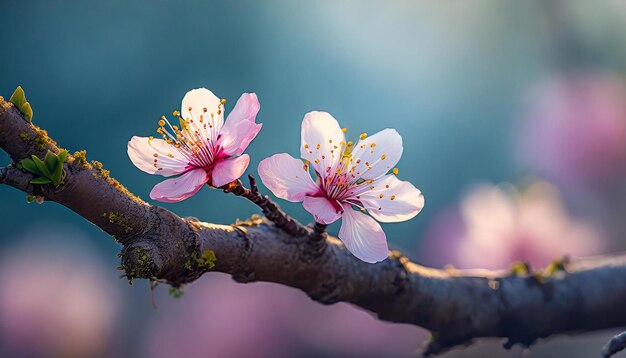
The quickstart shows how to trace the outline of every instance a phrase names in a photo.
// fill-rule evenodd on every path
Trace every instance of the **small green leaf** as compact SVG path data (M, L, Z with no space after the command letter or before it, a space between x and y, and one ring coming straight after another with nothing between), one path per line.
M21 113L27 117L29 121L31 121L32 123L33 112L32 108L29 102L25 102L20 108Z
M37 168L40 172L40 174L48 178L52 177L50 172L43 161L35 155L31 155L31 157L37 167Z
M52 173L54 172L57 166L57 160L58 160L55 154L48 150L44 158L44 162L49 171Z
M23 164L22 166L21 162L19 162L15 164L15 166L16 168L21 170L22 168L23 170Z
M49 184L53 182L50 179L42 177L38 177L38 178L33 179L29 182L32 184L40 184L38 185Z
M60 185L63 180L63 163L58 163L58 165L55 169L53 173L51 178L53 182L55 185L56 186Z
M60 185L63 181L65 176L64 165L64 163L67 157L68 153L65 150L61 152L55 157L56 165L56 166L52 172L52 178L51 178L53 182L56 186Z
M58 160L59 158L59 163L63 164L65 162L68 155L68 152L66 150L62 150L57 156Z
M35 201L36 200L35 196L28 194L26 197L27 203L29 203L29 204Z
M21 86L18 86L12 95L9 101L13 103L17 108L21 110L22 106L27 102L25 96L25 94Z
M43 173L40 173L34 161L30 159L26 158L27 159L23 159L20 163L23 168L28 171L35 174L43 175Z

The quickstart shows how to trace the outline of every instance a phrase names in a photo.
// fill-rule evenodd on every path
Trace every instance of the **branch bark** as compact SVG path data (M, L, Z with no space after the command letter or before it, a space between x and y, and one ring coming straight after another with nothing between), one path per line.
M319 303L349 302L372 312L383 320L420 326L433 331L433 337L424 355L436 354L481 337L507 337L506 348L515 344L530 345L538 339L556 334L596 330L626 325L626 256L603 257L572 262L557 270L519 275L508 272L437 270L415 264L399 252L393 250L385 261L375 264L361 262L349 253L337 238L309 228L298 234L289 233L262 216L227 226L203 222L195 218L182 218L161 207L149 205L128 191L96 162L88 163L84 152L76 152L65 165L67 175L64 183L58 187L30 184L31 174L11 166L0 169L0 183L66 206L115 238L123 247L121 254L122 267L129 279L142 278L167 282L176 287L196 280L211 267L202 258L204 252L213 251L217 258L213 271L228 273L238 282L269 281L300 289ZM61 149L47 134L24 118L14 106L0 97L0 147L16 162L33 154L42 157L49 150L57 154Z

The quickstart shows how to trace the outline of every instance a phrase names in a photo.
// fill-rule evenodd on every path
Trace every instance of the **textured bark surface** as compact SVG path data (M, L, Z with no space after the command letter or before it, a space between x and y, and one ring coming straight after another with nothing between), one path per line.
M424 353L434 354L481 337L506 337L508 346L515 344L529 345L537 339L555 334L588 331L626 325L626 256L603 257L567 263L542 272L524 273L477 271L438 270L417 265L398 252L391 252L385 261L375 264L361 262L349 253L338 239L320 232L323 228L307 228L296 222L287 231L262 216L231 225L219 225L202 222L194 218L182 218L161 207L149 205L130 193L96 162L87 163L84 153L74 153L65 165L67 177L60 187L30 184L31 174L11 166L0 169L0 183L66 206L115 238L123 247L121 255L123 268L129 278L143 278L161 281L177 286L197 280L210 267L202 257L205 252L213 251L217 259L211 271L227 272L238 282L267 281L298 288L320 303L349 302L372 312L383 320L417 325L433 331L433 339ZM33 154L42 157L48 150L57 153L61 150L44 132L26 120L15 107L0 97L0 147L16 162ZM265 216L276 218L276 208L266 203Z

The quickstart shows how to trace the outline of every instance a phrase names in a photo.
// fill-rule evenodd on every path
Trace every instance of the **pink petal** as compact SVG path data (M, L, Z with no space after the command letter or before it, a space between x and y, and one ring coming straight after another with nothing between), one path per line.
M336 119L326 112L313 111L306 114L302 122L301 135L301 157L310 161L313 166L323 179L328 173L332 173L335 167L340 161L342 154L342 147L345 143L345 137Z
M166 177L174 175L180 174L191 168L183 154L177 149L162 139L150 139L146 137L141 137L133 136L129 142L127 148L128 156L136 167L145 172L151 174L158 174ZM155 168L155 159L157 160Z
M163 202L178 202L186 199L197 193L200 189L208 180L207 173L202 169L194 169L178 177L165 180L154 187L150 194L151 199Z
M387 172L395 167L401 157L403 150L402 138L395 129L388 128L357 142L351 155L356 166L354 174L364 179L375 179L387 174Z
M258 171L262 181L265 186L272 191L274 195L282 199L294 202L298 202L303 201L306 195L314 195L321 191L318 186L312 179L309 172L302 160L296 159L285 153L281 153L265 159L261 161L258 167Z
M235 105L235 106L227 118L227 123L232 122L230 123L234 124L244 121L255 122L256 116L260 109L260 104L257 97L255 93L243 93Z
M358 199L368 211L372 217L381 222L399 222L409 220L418 214L424 206L424 198L421 191L416 188L408 181L401 181L394 175L387 175L375 181L368 187L366 191L360 194ZM374 187L374 189L369 188Z
M374 219L367 215L354 210L347 204L343 204L344 212L342 219L342 224L338 235L349 251L361 260L370 263L374 263L384 260L388 255L388 248L385 234L380 225Z
M181 117L186 120L192 119L196 128L204 128L199 123L205 123L210 125L207 131L211 132L212 131L219 132L224 122L224 109L218 97L214 95L211 91L205 88L199 88L187 92L182 101L181 108Z
M318 197L306 196L303 202L303 206L308 212L312 214L317 222L323 224L330 224L334 222L341 217L343 210L340 204L335 201L331 201L324 197Z
M212 174L212 186L216 187L220 187L229 183L241 177L249 165L250 157L246 154L245 154L235 158L223 159L216 162L213 167Z
M255 124L256 116L260 107L256 94L252 93L244 93L237 102L233 110L229 115L225 123L220 132L220 144L225 154L231 156L236 156L242 154L261 129L262 124Z

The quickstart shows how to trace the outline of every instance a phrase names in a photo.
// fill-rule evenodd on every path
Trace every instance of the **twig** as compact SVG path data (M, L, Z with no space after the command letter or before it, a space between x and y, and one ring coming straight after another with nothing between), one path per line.
M246 188L240 180L236 180L222 187L225 192L235 194L233 195L244 197L255 204L262 209L263 214L279 228L291 235L297 237L301 237L309 234L309 230L302 224L291 217L279 208L280 207L267 196L263 196L259 193L255 178L251 175L248 175L251 189Z

